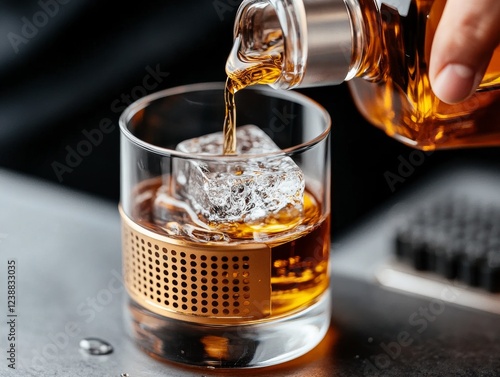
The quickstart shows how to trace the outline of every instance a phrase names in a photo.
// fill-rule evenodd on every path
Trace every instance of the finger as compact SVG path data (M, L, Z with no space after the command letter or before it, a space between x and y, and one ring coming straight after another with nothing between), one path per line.
M483 77L493 52L500 42L500 0L448 0L436 32L432 45L429 71L431 86L435 94L443 101L449 103L457 103L469 97L476 89Z

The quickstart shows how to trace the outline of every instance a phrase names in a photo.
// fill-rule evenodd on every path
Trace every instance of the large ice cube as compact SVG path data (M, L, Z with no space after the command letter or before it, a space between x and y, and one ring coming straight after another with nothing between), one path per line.
M303 173L290 157L281 156L277 158L250 158L244 157L240 160L232 160L221 162L205 162L198 160L192 160L174 165L174 178L181 195L188 200L192 209L206 221L219 223L240 221L255 222L284 210L291 211L302 211L305 184ZM239 126L236 132L238 155L267 153L281 150L259 127L253 125ZM221 155L223 141L222 131L182 142L177 146L177 150L188 153L210 154Z

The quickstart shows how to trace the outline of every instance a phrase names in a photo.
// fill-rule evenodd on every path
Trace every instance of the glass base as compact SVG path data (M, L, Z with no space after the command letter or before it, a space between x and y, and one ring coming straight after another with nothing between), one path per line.
M221 326L193 323L160 316L142 307L130 298L127 299L126 318L127 331L140 347L147 352L166 360L189 365L222 368L254 368L274 365L288 361L303 355L314 348L324 337L329 327L331 311L329 290L326 290L311 307L289 316L258 323Z

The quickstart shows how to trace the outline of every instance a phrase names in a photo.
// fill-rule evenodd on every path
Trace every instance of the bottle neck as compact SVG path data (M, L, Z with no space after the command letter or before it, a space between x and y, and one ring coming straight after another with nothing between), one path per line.
M260 54L268 54L270 50L282 54L281 60L282 64L280 77L271 85L275 88L288 89L299 86L304 87L338 84L358 75L364 58L365 35L367 30L359 0L244 0L238 11L235 26L235 38L239 36L247 54L257 59ZM275 45L273 49L269 48L270 43Z

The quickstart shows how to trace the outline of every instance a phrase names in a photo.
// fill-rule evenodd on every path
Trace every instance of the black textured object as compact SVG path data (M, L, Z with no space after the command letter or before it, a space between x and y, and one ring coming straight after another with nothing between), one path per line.
M409 216L396 232L395 241L395 254L399 261L411 266L417 270L434 272L448 279L455 279L471 286L480 287L492 293L500 292L500 207L475 203L463 198L452 197L441 200L421 208Z

